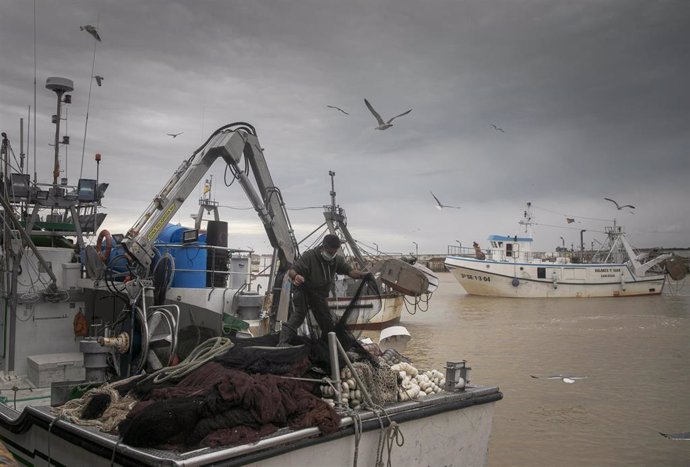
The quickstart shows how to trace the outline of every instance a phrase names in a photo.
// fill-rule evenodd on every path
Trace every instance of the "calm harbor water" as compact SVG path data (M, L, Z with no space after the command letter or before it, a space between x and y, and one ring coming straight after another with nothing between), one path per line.
M450 273L440 273L440 286L432 298L427 312L404 313L402 321L413 337L405 352L419 368L436 368L442 371L446 361L466 359L472 368L471 383L486 385L499 385L505 398L497 403L489 452L489 467L520 466L690 466L690 441L673 441L661 436L657 432L690 432L690 278L681 287L667 288L661 297L585 299L511 299L468 296ZM546 375L558 373L588 376L569 385L559 380L535 379L529 375Z

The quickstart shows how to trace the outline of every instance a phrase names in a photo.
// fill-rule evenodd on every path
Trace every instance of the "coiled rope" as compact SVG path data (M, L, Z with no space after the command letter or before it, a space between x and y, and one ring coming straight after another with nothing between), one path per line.
M162 368L152 373L147 379L153 378L154 385L169 380L181 379L185 376L217 356L226 352L235 345L231 341L228 337L215 337L207 340L198 346L181 362L175 366Z

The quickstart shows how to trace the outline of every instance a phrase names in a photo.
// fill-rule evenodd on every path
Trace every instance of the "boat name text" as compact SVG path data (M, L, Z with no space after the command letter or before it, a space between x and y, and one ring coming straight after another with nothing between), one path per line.
M487 276L481 276L462 273L461 274L461 278L465 279L481 281L490 282L491 278Z

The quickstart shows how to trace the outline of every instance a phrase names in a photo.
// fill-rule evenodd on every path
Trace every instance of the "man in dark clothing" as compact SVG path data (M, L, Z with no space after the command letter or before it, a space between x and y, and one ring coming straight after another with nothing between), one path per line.
M478 243L477 242L473 242L473 246L475 250L475 258L482 260L484 260L486 256L484 252L482 252L480 247Z
M295 287L293 294L294 309L287 322L283 322L279 340L279 345L287 344L297 334L297 330L306 317L310 308L324 336L334 328L327 302L328 297L336 274L344 274L356 279L363 279L368 273L353 269L346 262L344 257L336 255L341 244L340 240L336 235L327 234L320 246L305 252L300 257L287 272Z

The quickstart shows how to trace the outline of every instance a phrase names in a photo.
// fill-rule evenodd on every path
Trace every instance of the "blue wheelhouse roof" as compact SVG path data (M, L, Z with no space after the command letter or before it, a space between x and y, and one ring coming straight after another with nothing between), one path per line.
M504 235L490 235L488 238L489 241L497 241L516 242L514 241L523 242L532 242L533 240L532 238L528 237L502 236Z

